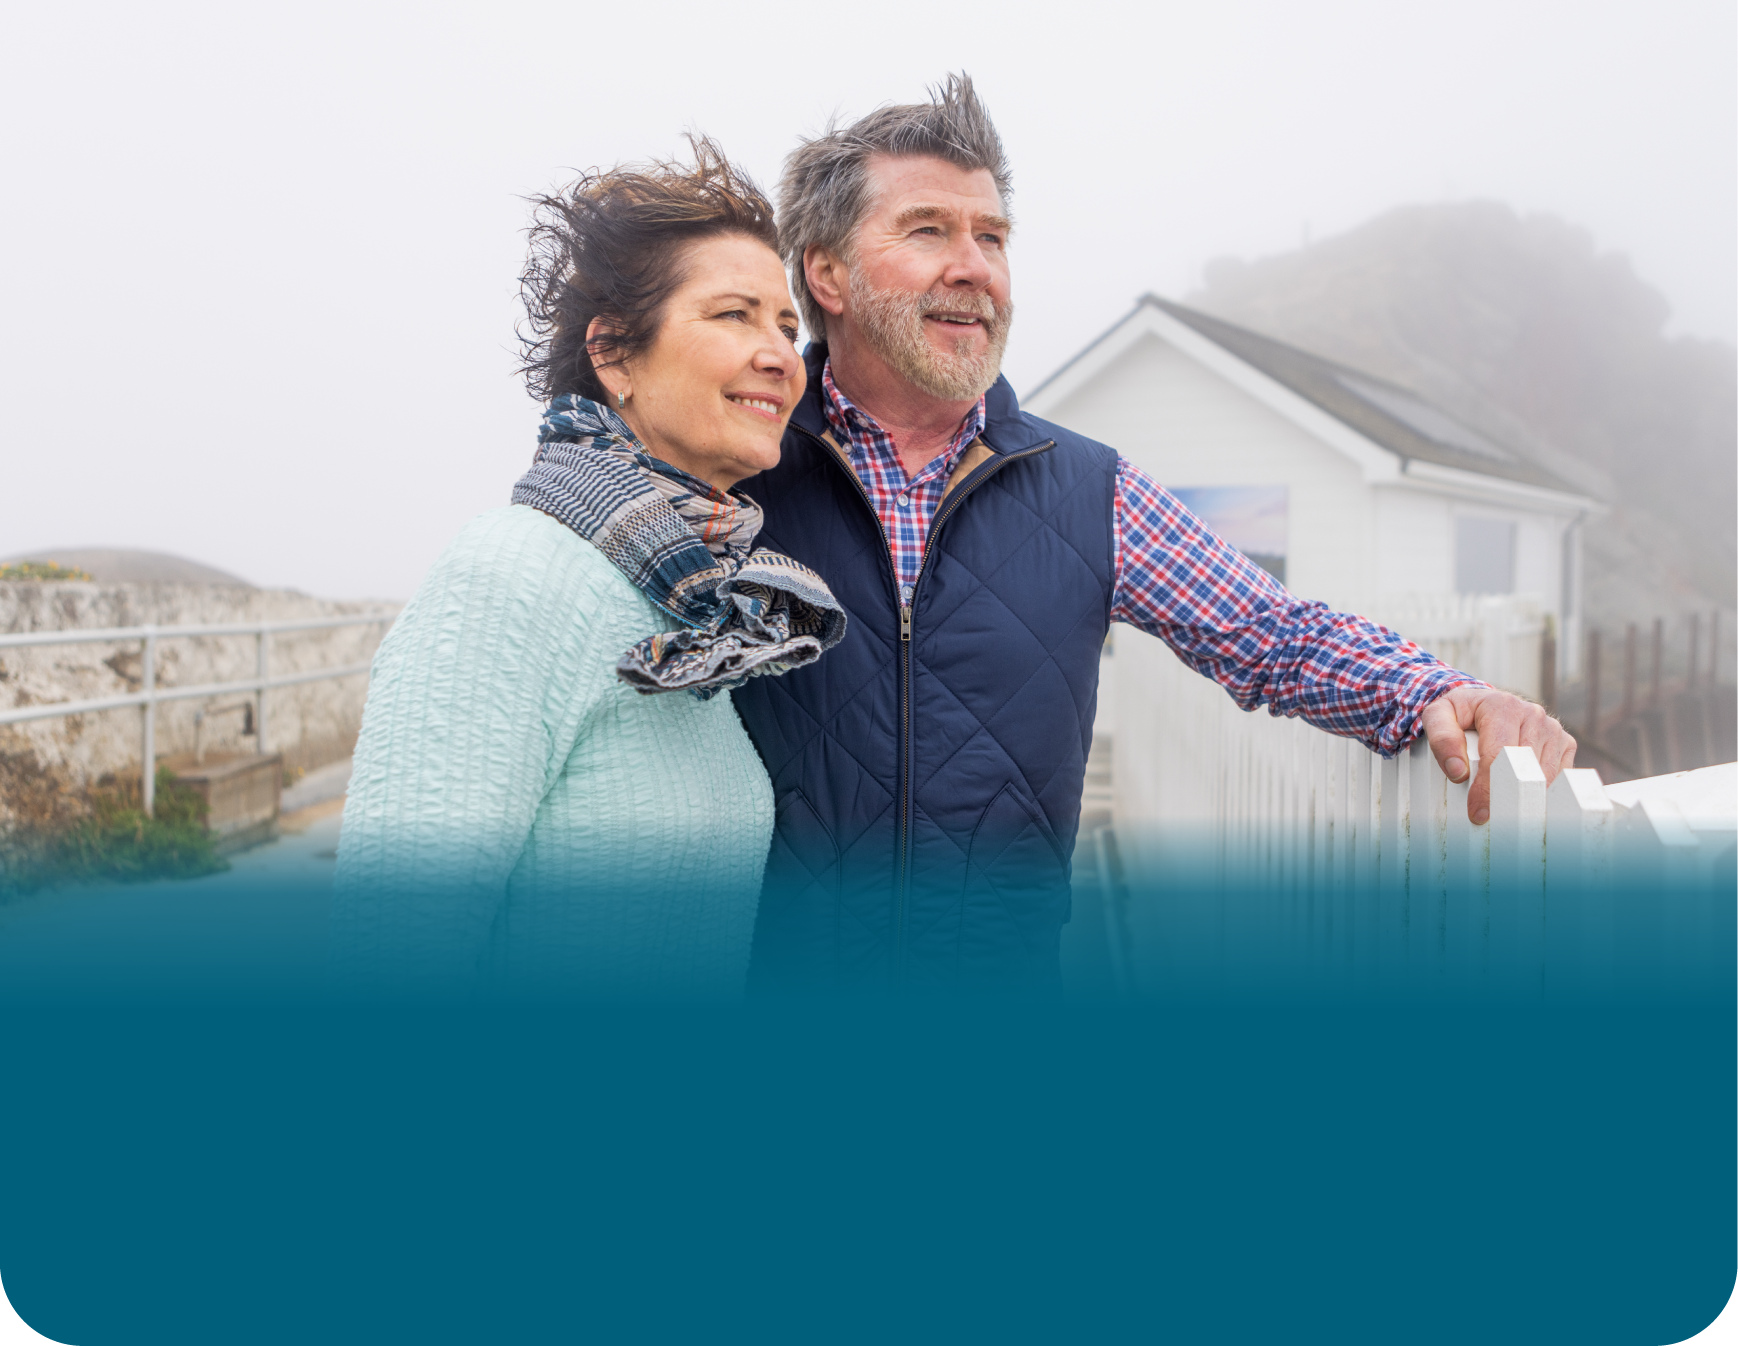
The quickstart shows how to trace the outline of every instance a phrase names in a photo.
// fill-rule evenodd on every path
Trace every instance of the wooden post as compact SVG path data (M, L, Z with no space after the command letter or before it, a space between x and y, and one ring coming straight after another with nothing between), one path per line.
M147 698L143 706L141 800L143 813L148 817L154 816L155 779L155 691L156 635L155 628L148 628L142 643L142 689Z
M262 686L257 693L255 719L256 741L256 752L263 756L269 752L267 730L267 690ZM270 634L263 627L257 634L256 659L256 675L262 683L268 676Z
M1597 629L1589 630L1587 641L1587 691L1585 735L1591 745L1599 741L1600 661L1600 635Z
M1453 989L1461 994L1479 987L1484 978L1489 825L1472 825L1467 812L1469 791L1480 765L1476 732L1467 734L1469 775L1463 784L1447 783L1446 792L1444 937L1446 970Z
M1531 747L1505 746L1493 759L1490 777L1489 871L1490 955L1493 984L1511 993L1534 995L1542 991L1545 923L1544 891L1547 785L1542 769Z
M1636 661L1637 651L1637 628L1633 622L1627 626L1626 635L1624 675L1624 689L1621 716L1626 720L1634 714L1635 708Z
M1545 626L1541 637L1540 656L1540 672L1541 702L1548 712L1555 713L1557 706L1557 634L1555 619L1548 615L1545 620Z
M1681 984L1696 962L1696 946L1706 934L1695 889L1700 839L1685 821L1677 804L1668 798L1644 798L1617 818L1618 882L1614 900L1614 941L1632 978L1651 993L1663 986Z
M1420 966L1427 967L1437 981L1443 972L1443 932L1449 784L1431 752L1426 739L1415 740L1410 753L1410 822L1406 896L1408 950L1420 951Z
M1410 802L1403 792L1407 773L1401 769L1407 760L1404 751L1400 756L1379 760L1378 796L1380 813L1377 841L1379 871L1375 885L1379 945L1388 976L1399 976L1407 970L1405 935L1405 858L1403 850L1408 838L1407 818Z
M1361 981L1376 970L1376 924L1374 918L1372 867L1373 764L1377 759L1359 743L1348 740L1346 782L1346 863L1343 882L1345 925L1343 940L1348 978Z
M1562 771L1547 791L1547 991L1563 992L1579 988L1606 988L1613 964L1612 871L1616 811L1594 769L1572 768Z
M1663 649L1663 618L1656 618L1653 625L1652 652L1652 684L1650 700L1650 706L1658 706L1661 688Z

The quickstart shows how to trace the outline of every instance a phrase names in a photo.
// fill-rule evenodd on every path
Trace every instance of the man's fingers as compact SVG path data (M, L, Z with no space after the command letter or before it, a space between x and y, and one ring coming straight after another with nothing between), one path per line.
M1484 824L1489 820L1490 776L1494 757L1481 755L1478 773L1468 793L1468 819L1475 824Z
M1462 720L1477 731L1479 740L1479 768L1469 787L1467 805L1468 818L1477 825L1488 822L1490 814L1490 769L1503 747L1526 746L1535 752L1548 782L1574 763L1576 741L1541 707L1508 693L1479 689L1476 695L1458 688L1427 706L1419 722L1435 757L1448 779L1457 783L1467 782L1470 755Z
M1538 741L1532 744L1548 784L1554 780L1565 764L1562 756L1573 743L1565 733L1548 731L1541 735ZM1555 726L1555 721L1547 721L1550 725Z
M1446 776L1458 784L1468 777L1468 751L1465 734L1459 723L1455 707L1444 697L1427 707L1421 720L1431 751Z

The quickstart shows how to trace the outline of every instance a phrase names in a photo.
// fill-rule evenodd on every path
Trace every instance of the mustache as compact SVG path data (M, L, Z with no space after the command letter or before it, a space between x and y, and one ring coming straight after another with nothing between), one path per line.
M1005 324L1012 305L997 306L987 293L931 292L912 297L912 313L920 319L930 312L944 312L970 314L984 320L987 327L995 328Z

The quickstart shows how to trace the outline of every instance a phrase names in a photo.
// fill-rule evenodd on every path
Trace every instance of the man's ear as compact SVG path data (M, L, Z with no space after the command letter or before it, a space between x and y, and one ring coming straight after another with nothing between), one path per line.
M848 270L843 261L823 245L815 244L806 248L803 257L804 274L811 294L822 309L830 315L841 316L845 308L844 297L848 290Z
M606 340L617 330L602 317L594 317L588 325L586 332L586 352L591 361L596 377L610 396L621 394L632 396L631 379L623 364L613 362L615 353Z

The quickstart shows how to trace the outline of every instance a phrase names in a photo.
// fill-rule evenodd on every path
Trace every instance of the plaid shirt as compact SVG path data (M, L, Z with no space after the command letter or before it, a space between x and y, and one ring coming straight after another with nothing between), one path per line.
M1483 683L1450 668L1387 628L1297 597L1212 532L1148 475L1118 456L1115 499L1115 583L1111 615L1163 640L1188 666L1218 682L1245 711L1266 704L1275 715L1298 716L1327 731L1354 738L1387 756L1397 752L1419 734L1418 716L1426 706L1454 687ZM928 530L954 466L985 425L985 401L980 397L944 451L908 478L892 437L836 387L828 361L822 372L824 412L885 528L902 603L910 603L920 570Z

